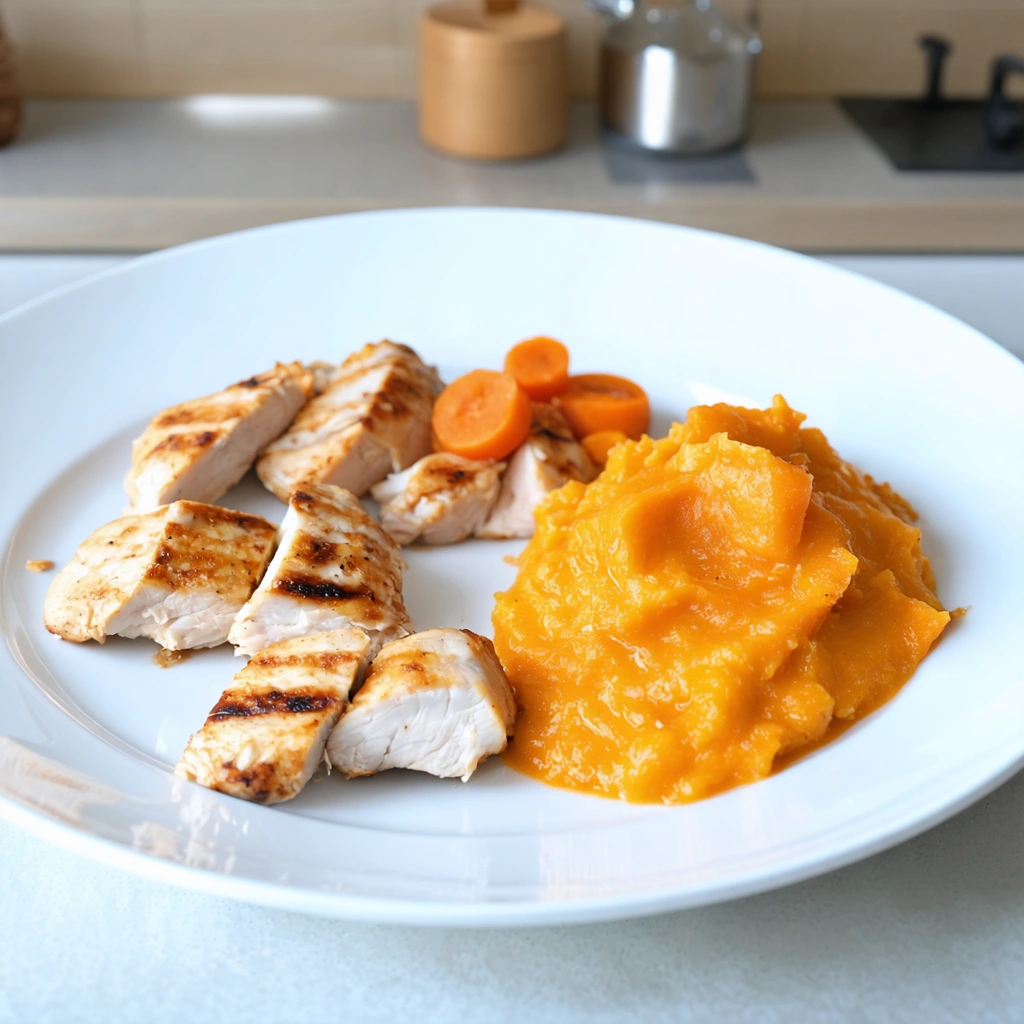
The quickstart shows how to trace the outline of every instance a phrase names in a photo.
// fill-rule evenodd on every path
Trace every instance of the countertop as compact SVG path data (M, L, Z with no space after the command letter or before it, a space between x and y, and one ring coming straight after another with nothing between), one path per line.
M954 819L890 851L823 877L761 896L644 920L569 928L478 931L424 930L351 924L242 905L146 881L82 859L0 822L0 1023L162 1022L287 1024L307 1020L487 1022L715 1022L906 1022L1024 1021L1024 774ZM994 257L841 257L831 261L911 291L972 323L1024 357L1024 258ZM115 256L0 256L0 311L35 294L118 262Z
M14 146L0 152L0 250L143 251L237 229L307 216L389 207L462 205L539 206L636 216L716 230L799 249L819 251L1024 251L1024 176L1015 174L898 173L836 105L825 101L764 102L756 106L752 138L741 154L698 159L684 165L664 158L635 158L603 143L592 104L575 104L567 146L549 157L523 162L484 164L449 158L428 150L417 138L415 105L400 101L347 101L313 97L200 97L172 100L36 100L28 103L24 134Z

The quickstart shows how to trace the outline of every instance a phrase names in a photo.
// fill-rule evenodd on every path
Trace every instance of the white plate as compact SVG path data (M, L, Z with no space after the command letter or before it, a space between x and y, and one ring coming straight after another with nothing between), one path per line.
M882 849L951 815L1008 777L1024 759L1024 588L1024 474L1024 365L966 326L917 301L839 270L760 245L674 227L585 215L463 209L346 216L258 230L146 257L22 308L0 320L1 536L9 535L0 574L4 647L0 665L0 812L57 843L154 878L275 906L368 920L460 925L569 922L642 914L716 901L792 882ZM90 530L121 513L130 439L157 408L219 387L281 359L338 359L365 341L387 336L411 342L447 376L499 361L510 343L539 332L566 340L578 369L626 373L650 390L659 429L694 403L727 397L763 405L778 390L826 431L843 455L896 487L917 506L945 603L971 606L895 700L823 750L769 780L687 807L633 806L547 788L491 761L467 785L402 772L349 783L329 778L280 809L252 806L174 779L170 767L236 667L228 648L202 654L168 671L153 666L149 641L62 644L40 626L41 601L51 577L24 571L26 559L65 561ZM457 625L488 632L492 593L512 580L508 544L475 542L448 549L409 552L406 595L416 626ZM248 479L224 501L279 518L283 507Z

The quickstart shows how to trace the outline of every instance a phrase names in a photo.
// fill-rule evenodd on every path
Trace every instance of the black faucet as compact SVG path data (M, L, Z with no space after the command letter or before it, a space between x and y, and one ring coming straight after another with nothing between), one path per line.
M991 84L986 110L986 125L989 141L993 147L1004 150L1013 148L1024 135L1024 111L1019 104L1015 103L1006 95L1005 88L1006 79L1015 72L1024 75L1024 58L1014 54L1005 54L997 57L993 62Z
M927 64L925 93L921 100L926 107L935 108L942 106L945 102L942 92L942 81L945 62L952 49L952 44L946 39L940 36L929 34L919 36L918 43L925 52Z

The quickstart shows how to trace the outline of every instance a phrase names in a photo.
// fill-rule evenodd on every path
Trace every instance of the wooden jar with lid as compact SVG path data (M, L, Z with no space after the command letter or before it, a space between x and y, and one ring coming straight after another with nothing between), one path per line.
M535 156L557 148L564 142L567 126L566 39L564 19L542 7L513 0L487 0L475 6L467 3L440 3L425 12L421 25L419 120L422 139L435 148L458 156L497 160Z

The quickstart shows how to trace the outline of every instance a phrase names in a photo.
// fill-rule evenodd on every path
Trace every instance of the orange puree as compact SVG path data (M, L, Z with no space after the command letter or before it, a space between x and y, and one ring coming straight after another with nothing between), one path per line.
M537 513L537 532L521 558L514 586L497 597L494 619L496 649L516 691L521 711L506 759L519 770L555 785L643 802L684 802L768 776L777 757L820 742L890 698L913 672L950 619L934 594L933 578L909 504L841 459L818 430L800 428L804 417L779 398L764 412L722 405L696 408L663 439L626 442L615 448L602 475L591 485L572 483L551 494Z

